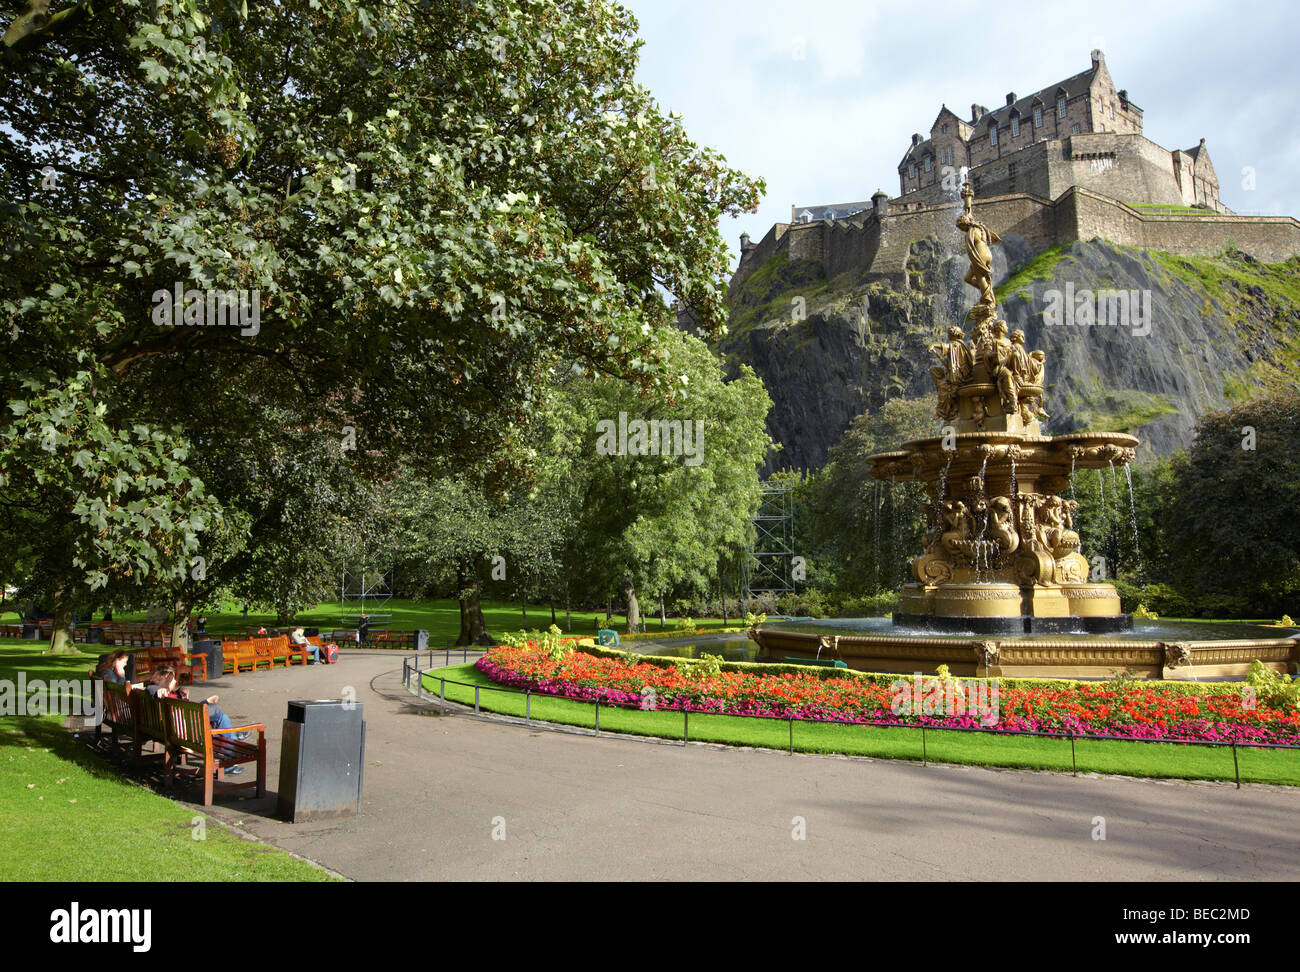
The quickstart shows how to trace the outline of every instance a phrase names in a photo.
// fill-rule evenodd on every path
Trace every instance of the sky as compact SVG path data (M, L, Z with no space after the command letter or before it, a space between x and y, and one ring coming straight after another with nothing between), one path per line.
M943 103L965 119L973 102L996 108L1010 91L1022 96L1090 68L1090 50L1102 49L1113 81L1144 111L1144 135L1166 149L1191 148L1204 138L1220 182L1220 199L1237 213L1300 216L1300 59L1295 52L1300 5L1291 0L1272 2L1201 0L1102 0L972 3L842 0L622 0L636 14L644 42L637 76L666 110L678 109L693 140L720 150L732 166L766 180L767 192L757 213L723 221L722 230L736 259L741 231L759 241L774 222L789 222L791 206L866 200L879 188L895 197L899 191L897 167L914 131L925 136Z

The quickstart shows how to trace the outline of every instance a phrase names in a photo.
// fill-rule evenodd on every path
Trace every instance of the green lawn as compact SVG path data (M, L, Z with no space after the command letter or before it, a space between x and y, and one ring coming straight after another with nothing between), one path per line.
M207 818L197 806L180 804L122 778L117 767L88 750L63 727L63 717L11 716L0 719L0 881L157 881L329 881L326 872L273 847L241 839ZM81 657L41 655L41 643L0 639L0 679L16 679L21 669L29 680L82 678L94 659L91 645ZM193 800L195 789L181 791Z
M1233 781L1234 777L1232 749L1165 744L1075 740L1078 771L1148 777ZM929 761L1065 771L1072 769L1070 743L1066 740L926 730L924 744ZM793 746L798 752L831 753L914 760L923 759L921 731L795 721ZM692 713L689 719L690 740L788 750L790 722ZM681 740L683 732L682 712L652 712L600 707L600 730ZM1237 749L1242 781L1300 785L1300 751ZM591 728L594 724L594 704L533 695L531 717L544 721ZM526 713L524 695L493 691L480 691L481 709L521 717ZM436 670L447 678L484 686L494 685L469 663ZM473 687L446 684L448 700L473 705ZM440 682L432 673L424 675L424 689L437 696Z
M453 599L413 600L391 599L381 609L393 615L390 627L401 630L424 629L430 631L430 644L439 647L458 637L460 626L459 606ZM545 630L551 623L550 608L529 605L526 622L519 603L483 601L483 612L489 631L495 635L524 628ZM240 604L224 604L221 612L207 611L207 630L214 633L241 632L249 625L275 626L275 614L251 612L245 620ZM339 602L322 602L310 610L298 613L297 620L306 626L333 628L341 626ZM606 628L604 612L573 611L571 615L573 634L595 635L597 619ZM143 621L147 612L115 612L115 619L123 621ZM608 627L621 633L626 629L626 619L615 615ZM723 627L721 619L698 621L701 631ZM645 619L647 632L659 632L659 622L657 616ZM0 613L0 621L17 624L18 618L14 612ZM556 621L563 630L565 624L565 613L557 607ZM665 634L674 632L674 619L669 618ZM743 623L732 617L731 625Z

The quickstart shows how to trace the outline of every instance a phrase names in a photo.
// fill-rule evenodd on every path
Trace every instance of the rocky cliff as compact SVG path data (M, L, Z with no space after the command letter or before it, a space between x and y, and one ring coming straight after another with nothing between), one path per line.
M1011 237L994 248L998 304L1011 329L1024 328L1028 348L1047 352L1047 435L1083 429L1132 432L1143 440L1142 454L1166 454L1187 445L1197 416L1254 394L1274 383L1300 380L1300 258L1269 267L1233 250L1216 259L1187 258L1127 249L1099 241L1073 244L1034 256L1024 241ZM730 369L747 362L762 377L773 400L768 431L783 446L768 468L819 468L854 416L892 397L932 396L930 344L944 339L948 325L962 322L977 293L961 281L968 265L964 247L930 238L912 243L902 286L853 279L852 273L827 281L819 264L776 255L730 292L730 331L718 345ZM1099 317L1120 323L1088 324Z

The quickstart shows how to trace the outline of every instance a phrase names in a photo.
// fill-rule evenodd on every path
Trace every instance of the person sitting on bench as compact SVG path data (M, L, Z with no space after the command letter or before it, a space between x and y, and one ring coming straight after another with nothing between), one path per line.
M134 688L144 687L144 682L132 683L128 680L126 670L132 656L127 651L120 649L101 656L95 674L106 682L125 685L128 691Z
M297 627L292 633L290 637L291 643L297 646L306 647L312 656L314 662L318 664L321 663L320 650L319 646L311 644L305 635L305 629L302 627Z
M170 698L191 701L185 689L178 688L175 670L169 666L163 666L151 672L146 689L153 697ZM215 730L231 729L234 725L218 704L219 696L213 695L204 700L208 705L208 714L210 727ZM250 734L246 731L233 734L233 738L243 741ZM240 768L232 767L226 771L231 772Z

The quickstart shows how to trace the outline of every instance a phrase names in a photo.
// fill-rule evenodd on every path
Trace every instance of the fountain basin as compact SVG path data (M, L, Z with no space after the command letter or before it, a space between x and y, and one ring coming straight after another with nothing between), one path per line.
M785 658L840 659L853 669L876 672L928 673L945 664L954 676L1107 678L1124 669L1144 678L1195 680L1245 677L1255 659L1274 672L1296 675L1300 664L1300 630L1255 625L1184 622L1137 622L1129 630L1101 638L1088 630L1086 618L1063 618L1058 632L1037 634L979 634L965 617L943 620L967 624L964 631L941 635L898 618L830 619L809 623L764 624L749 633L759 647L759 661L777 661Z

